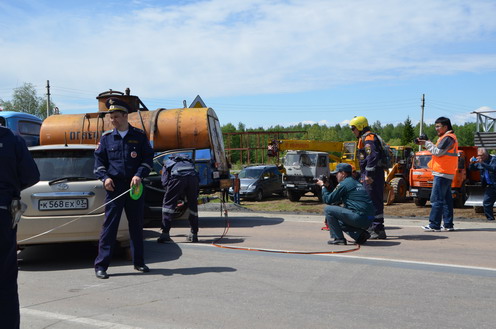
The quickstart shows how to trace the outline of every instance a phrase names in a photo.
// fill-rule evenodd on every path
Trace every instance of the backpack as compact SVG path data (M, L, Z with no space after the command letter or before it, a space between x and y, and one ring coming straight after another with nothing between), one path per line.
M385 169L391 168L393 164L392 163L392 153L389 145L384 142L384 141L378 134L372 133L379 142L380 146L381 159L378 161L377 166L379 166ZM370 134L370 131L369 133L362 136L362 142L364 146L365 144L365 139L366 135Z

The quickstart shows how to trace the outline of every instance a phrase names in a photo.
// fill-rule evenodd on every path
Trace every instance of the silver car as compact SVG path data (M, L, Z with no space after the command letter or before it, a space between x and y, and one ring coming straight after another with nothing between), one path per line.
M36 146L29 149L40 171L40 182L21 192L21 201L28 205L19 223L17 237L19 246L37 244L68 242L98 241L105 215L103 206L106 194L101 181L97 180L93 173L95 145L58 145ZM117 241L124 245L128 245L129 237L125 213L123 212L118 231Z

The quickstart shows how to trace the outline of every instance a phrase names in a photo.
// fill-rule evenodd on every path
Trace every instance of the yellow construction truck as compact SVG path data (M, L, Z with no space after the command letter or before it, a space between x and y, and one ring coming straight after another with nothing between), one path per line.
M389 146L392 153L392 167L387 170L385 179L386 185L385 192L386 194L385 199L388 204L395 202L398 203L405 202L407 198L407 192L409 189L409 175L413 160L414 152L412 148L408 146Z
M269 143L268 150L268 156L273 156L279 158L279 152L286 151L283 162L285 171L283 175L283 184L286 190L289 200L296 202L304 195L308 192L312 192L317 197L321 200L321 190L316 183L317 179L322 176L326 176L336 184L335 177L330 175L330 171L334 170L337 164L343 162L351 164L355 169L358 168L358 161L356 153L356 141L346 142L318 141L312 140L274 140Z

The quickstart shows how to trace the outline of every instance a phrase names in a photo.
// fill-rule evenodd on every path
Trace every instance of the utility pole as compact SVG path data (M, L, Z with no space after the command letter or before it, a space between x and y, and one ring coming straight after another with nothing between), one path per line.
M422 95L421 104L421 115L420 128L419 135L422 135L423 132L424 116L425 98L425 94ZM422 147L420 144L419 146L419 151L423 150L422 149Z
M46 84L47 92L47 117L51 116L50 115L50 89L49 80L47 80L47 86Z

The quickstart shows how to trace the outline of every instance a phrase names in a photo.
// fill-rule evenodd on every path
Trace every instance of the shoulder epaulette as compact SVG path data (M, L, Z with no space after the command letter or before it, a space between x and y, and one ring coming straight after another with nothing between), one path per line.
M131 126L134 131L144 134L145 134L145 131L141 129L137 128L133 126Z
M105 131L102 135L103 136L107 135L113 132L113 130L107 130L109 131Z

